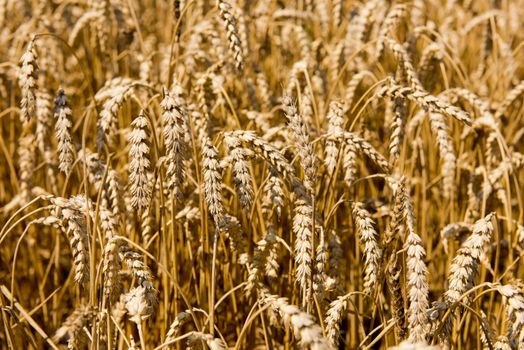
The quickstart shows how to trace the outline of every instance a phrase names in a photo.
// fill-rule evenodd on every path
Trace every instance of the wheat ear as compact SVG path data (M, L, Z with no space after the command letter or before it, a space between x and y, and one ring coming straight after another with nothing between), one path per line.
M70 172L73 161L73 146L70 131L72 127L72 112L69 106L65 93L63 89L59 89L55 102L55 120L56 118L55 131L56 137L58 141L59 165L59 169L63 172L67 174Z
M150 167L149 129L147 120L145 116L144 111L140 111L139 115L135 118L131 124L132 130L128 138L130 144L129 155L129 178L131 198L131 204L133 208L137 209L141 212L149 207L152 193L152 190L148 175Z
M26 50L20 59L21 66L19 76L19 85L21 89L22 98L20 103L21 107L21 119L24 124L27 124L34 116L36 112L36 96L38 73L37 56L34 39L33 37L27 45Z
M223 0L218 0L217 5L220 12L220 16L224 24L226 31L227 38L229 43L229 48L233 56L237 70L241 72L243 70L244 62L244 54L242 49L243 45L242 45L238 30L237 21L232 12L232 8L230 4Z

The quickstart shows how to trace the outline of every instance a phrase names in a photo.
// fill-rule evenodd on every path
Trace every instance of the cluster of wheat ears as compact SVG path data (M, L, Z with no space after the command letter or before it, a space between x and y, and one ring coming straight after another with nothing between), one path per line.
M524 79L524 1L520 0L272 0L190 0L186 1L122 0L0 0L0 348L19 349L317 349L524 349L524 288L521 258L524 254Z

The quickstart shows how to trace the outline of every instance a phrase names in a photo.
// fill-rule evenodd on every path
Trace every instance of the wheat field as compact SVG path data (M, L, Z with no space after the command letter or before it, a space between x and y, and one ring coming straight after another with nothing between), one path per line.
M524 251L524 1L520 0L258 0L0 0L0 344L2 349L92 349L109 350L212 349L364 349L427 350L448 349L524 349L524 268L520 268Z

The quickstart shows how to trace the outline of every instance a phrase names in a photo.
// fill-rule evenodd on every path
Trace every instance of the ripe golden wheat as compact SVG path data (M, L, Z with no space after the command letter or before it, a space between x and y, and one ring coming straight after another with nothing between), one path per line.
M0 0L0 348L12 349L286 349L524 349L524 269L520 268L524 250L524 19L524 0L355 0L251 1L245 0L141 1L133 0L67 1Z

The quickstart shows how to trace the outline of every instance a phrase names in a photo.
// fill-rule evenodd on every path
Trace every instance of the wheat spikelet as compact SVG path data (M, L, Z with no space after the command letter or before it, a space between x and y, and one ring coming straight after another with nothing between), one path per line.
M129 190L131 194L131 204L133 208L137 209L141 212L149 207L152 193L152 190L148 176L150 165L149 133L148 126L148 122L142 110L133 121L131 125L133 129L128 138L130 144L129 155L130 162L129 165L129 180L130 186Z
M3 28L5 24L5 22L7 18L6 13L7 15L8 1L9 0L0 0L0 27Z
M94 185L97 191L101 191L101 201L100 206L107 216L107 220L111 220L111 223L107 222L107 225L118 226L119 222L119 217L122 211L122 194L119 176L115 170L109 167L107 170L106 179L105 183L102 183L106 169L106 165L99 159L99 155L96 153L92 153L89 149L85 148L78 152L78 159L85 163L88 171L88 179L90 183Z
M63 89L59 89L55 102L55 116L56 121L55 128L55 134L58 141L59 165L59 169L66 174L70 172L73 161L73 146L70 131L72 124L72 113L68 103L67 98Z
M95 316L95 310L90 306L83 305L76 308L66 319L59 329L57 329L53 337L54 342L67 341L67 345L68 349L80 349L88 343L88 337L83 328L88 326Z
M200 332L192 332L187 342L187 348L185 349L191 350L199 347L195 346L202 341L208 346L210 350L227 350L228 348L226 343L221 339L211 336L213 335Z
M253 150L255 154L266 160L277 172L279 174L285 178L289 178L293 177L294 171L292 167L282 153L272 145L261 138L256 136L253 132L249 131L236 130L236 131L225 132L224 137L228 136L238 138L242 143L247 144L249 148Z
M183 126L186 122L188 118L185 101L182 95L181 88L175 81L171 92L164 88L164 97L160 105L163 111L162 118L164 126L163 131L164 141L166 152L167 169L166 173L168 185L173 192L174 198L180 201L182 197L181 188L180 188L184 181L185 172L184 165L184 160L186 157L186 149L187 145L185 143Z
M308 63L306 59L302 59L294 63L288 75L288 82L286 86L285 92L285 96L291 96L296 93L296 91L300 90L301 85L301 81L300 77L304 75L308 68Z
M340 75L341 73L340 68L343 63L344 43L341 41L336 44L328 58L329 60L329 77L331 82L335 83Z
M119 272L121 268L121 260L119 252L120 248L120 240L116 237L112 237L108 241L104 247L103 256L103 272L105 276L104 283L104 293L112 299L120 293L120 287L121 289Z
M227 2L223 0L217 0L217 6L220 11L220 16L224 24L226 31L227 38L229 43L229 48L233 56L235 61L235 65L238 71L242 72L244 63L244 54L242 48L242 44L239 36L236 18L232 15L232 9L231 5Z
M244 262L246 247L244 233L241 224L237 218L229 214L225 214L222 221L222 225L221 229L224 231L226 236L229 240L229 247L231 252L239 254L239 263Z
M329 267L328 276L336 280L340 278L342 274L340 267L341 262L343 258L344 253L340 239L337 234L333 232L330 239L328 243L329 257Z
M304 28L300 25L291 25L286 26L282 31L282 37L288 37L288 32L292 36L296 37L296 44L298 45L300 54L300 62L307 63L311 58L311 41L308 34ZM292 50L292 47L289 48ZM286 31L289 30L289 32Z
M423 90L418 89L414 89L410 87L402 87L398 85L391 79L389 79L387 93L392 96L409 99L417 103L427 111L443 114L454 118L471 127L472 124L470 116L462 110L449 104L442 99L434 96Z
M481 318L480 323L481 321L480 332L480 339L483 345L484 349L492 348L494 343L495 336L496 336L493 330L489 324L488 321L486 314L482 311L481 312Z
M271 18L274 20L289 18L306 21L307 20L311 20L312 16L311 11L303 11L293 8L282 8L284 9L279 9L273 12Z
M340 135L329 135L329 137L334 139L338 139L343 142L347 145L353 145L359 150L367 156L376 165L386 172L390 172L390 167L388 161L369 143L360 137L355 134L351 132L345 132Z
M256 76L256 90L259 97L261 108L262 106L262 111L268 111L271 109L272 101L269 84L267 78L263 72L259 71Z
M137 280L139 285L147 287L151 290L152 282L152 277L151 273L149 269L142 260L144 259L141 254L137 253L130 249L126 242L119 238L120 241L117 244L118 250L119 248L120 258L131 270L134 276Z
M279 265L278 261L279 257L279 247L276 243L276 238L274 244L270 244L269 251L264 268L266 277L271 281L275 281L278 277ZM268 234L275 234L272 230ZM270 242L273 237L270 237L269 240Z
M315 253L315 266L313 278L313 288L316 294L317 299L322 306L323 306L326 293L330 287L331 282L327 274L328 255L327 246L325 240L324 230L320 226L318 237L318 242Z
M137 324L139 324L153 315L158 302L157 299L157 293L150 283L149 284L141 285L132 289L122 297L129 319Z
M35 138L33 134L29 133L20 139L20 142L18 150L19 156L20 187L20 191L23 198L28 201L31 193L32 183L33 177L32 177L35 165L35 153L36 149L35 144Z
M306 130L310 128L312 129L310 133L312 133L315 131L313 126L314 122L313 117L314 119L313 103L312 99L309 93L304 93L300 104L300 114L302 122L306 129Z
M46 164L46 176L49 181L51 189L55 194L57 191L57 181L55 173L55 165L52 147L50 140L50 136L52 120L52 113L51 109L53 98L47 91L37 91L36 96L36 114L37 120L35 134L36 144L42 155L43 160Z
M327 116L328 122L328 127L327 134L338 135L343 132L343 105L337 101L332 101L330 105L329 111ZM339 150L335 141L327 139L325 149L325 157L324 161L326 165L326 170L330 176L332 175L336 166Z
M407 108L406 100L401 98L394 98L392 102L393 104L393 111L394 115L391 128L391 133L390 137L389 150L390 155L393 164L397 161L400 155L400 148L403 141L405 124L406 120Z
M390 213L390 220L387 227L382 245L384 249L383 259L385 263L384 273L391 298L390 302L393 316L395 320L395 333L398 339L405 339L407 333L406 316L404 304L404 295L402 294L401 275L403 267L398 258L399 239L404 236L405 232L404 214L405 206L404 192L405 188L404 179L389 178L388 181L394 192L393 199L393 208Z
M400 188L398 190L403 192L404 212L407 231L407 236L405 242L405 248L407 251L407 287L409 291L409 313L408 317L409 329L409 339L415 343L425 341L429 327L429 323L426 312L429 305L428 298L429 287L427 279L428 271L424 261L425 255L425 250L422 245L422 241L419 235L415 231L415 222L411 199L409 193L409 188L404 178L402 178L399 184Z
M512 348L511 344L509 340L506 336L500 336L496 338L498 339L497 340L494 345L494 349L497 350L511 350Z
M395 56L398 62L401 69L402 75L405 79L410 87L415 90L425 91L422 86L420 82L416 72L412 64L411 59L406 51L402 45L395 40L386 36L384 39L386 44Z
M92 3L92 10L99 12L99 16L94 22L94 28L100 49L102 55L108 55L110 46L109 42L111 33L110 26L112 19L110 15L110 6L108 2L103 1L101 2L96 2Z
M363 251L364 259L364 291L367 293L372 294L377 286L378 278L379 265L382 255L382 251L377 242L377 233L374 227L374 223L370 216L369 212L363 207L362 203L354 203L352 209L355 222Z
M112 97L108 99L103 103L102 110L99 116L98 125L97 146L100 153L103 150L104 146L112 146L113 141L113 136L116 132L117 126L117 116L120 109L124 103L132 94L134 88L132 84L126 85L118 85L115 87L108 87L107 94ZM99 94L103 97L106 92Z
M437 66L438 63L442 62L444 57L442 45L438 43L434 42L426 46L423 51L420 58L418 65L418 76L421 82L425 83L425 88L431 89L431 84L435 77L431 74Z
M230 156L231 156L233 169L234 179L238 194L240 203L247 213L250 211L253 199L253 192L252 179L249 171L248 162L248 157L249 155L246 149L242 147L241 140L231 135L226 135L224 139L228 147Z
M37 91L35 95L36 95L36 115L37 119L36 128L35 132L36 142L40 151L45 158L46 156L46 152L51 146L49 140L49 135L52 123L52 114L51 110L52 102L52 96L46 91Z
M344 114L348 112L352 105L353 100L355 97L357 89L364 79L365 77L372 76L370 72L366 70L362 70L354 74L349 81L346 87L344 101Z
M326 317L325 321L326 327L327 338L330 342L333 348L338 347L340 334L340 324L343 317L343 313L347 310L349 300L353 293L348 294L343 296L339 296L336 300L331 303L326 313Z
M297 307L288 303L286 298L280 298L275 295L265 294L262 299L263 303L269 304L275 312L279 314L282 320L284 325L292 328L296 338L300 340L300 345L304 348L308 348L317 350L332 349L334 348L330 344L322 335L322 330L313 320L312 316L302 311Z
M440 155L443 160L442 170L443 182L443 193L445 198L453 198L456 191L455 181L456 167L456 157L452 139L449 133L449 129L446 124L444 116L442 114L434 113L430 113L430 122L432 130L436 135Z
M464 88L457 88L459 87L446 90L443 94L453 102L459 99L463 100L470 104L473 108L477 109L481 117L476 119L486 118L495 125L499 124L494 118L490 110L489 102L479 96L474 92L468 89Z
M97 21L99 17L104 13L98 10L92 10L84 13L76 22L73 28L71 30L67 42L69 46L74 46L76 40L80 33L83 29L88 27L90 23Z
M85 283L89 277L89 239L87 231L86 220L84 213L88 204L85 197L79 196L68 199L57 197L50 199L55 208L52 213L53 216L61 221L62 228L68 236L70 245L73 252L75 271L74 280L81 285ZM89 208L86 209L90 212Z
M524 93L524 80L523 80L512 89L511 89L497 109L494 116L498 120L500 120L502 116L506 114L508 110L511 106L519 97L521 95Z
M510 325L508 331L508 337L510 342L514 342L520 345L524 340L524 296L522 292L522 286L509 284L507 285L497 286L497 289L503 297L504 305L505 303L507 317L510 322Z
M401 274L402 271L395 252L391 256L386 268L386 281L391 298L392 313L395 320L395 328L397 339L405 339L408 330L405 321L406 317L404 303L404 298L402 293Z
M283 182L280 178L277 171L271 167L269 171L269 177L264 188L264 196L262 206L263 211L267 213L271 212L275 213L277 218L281 218L282 210L284 203L284 186Z
M269 271L271 275L276 262L274 260L274 256L271 256L277 243L275 234L271 230L262 240L258 241L253 257L253 261L250 265L246 288L246 293L251 294L261 286L263 275Z
M320 33L322 37L327 37L329 34L329 13L328 15L329 9L329 5L327 1L326 1L320 0L322 1L315 1L313 2L314 12L320 25L321 33Z
M246 18L247 13L245 13L243 9L238 6L234 6L234 14L237 20L238 33L242 50L243 57L249 57L250 51L249 42L249 38L250 30Z
M353 183L357 178L357 149L358 151L357 145L348 139L346 139L346 143L343 147L343 160L344 176L344 180L347 186L348 187L352 187Z
M311 244L311 238L313 234L312 229L312 221L313 209L310 202L306 196L300 196L295 201L295 205L293 221L293 232L295 236L295 261L297 265L296 270L296 276L302 292L302 302L303 306L307 304L310 289L309 286L309 282L312 275L312 258L313 248Z
M212 102L213 102L215 96L215 92L213 88L213 78L216 76L214 72L222 67L223 63L220 62L214 66L210 67L197 81L197 98L199 110L203 113L204 119L206 123L210 120L212 113L213 106ZM202 142L201 137L199 137L200 142ZM209 128L206 125L205 129Z
M377 35L376 50L375 54L378 59L382 56L384 48L384 41L388 34L399 25L406 15L406 11L407 9L405 4L396 4L389 10L387 15L383 22L379 32Z
M448 303L453 303L459 301L462 295L473 287L484 246L490 241L493 228L491 221L494 215L492 212L485 217L477 221L473 226L472 233L462 245L455 257L449 270L448 282L449 284L448 290L444 293L444 300ZM441 334L439 335L441 339L445 339L450 334L453 321L453 314L444 321L444 327ZM438 306L434 306L438 311Z
M225 211L221 192L222 180L222 168L218 160L218 152L209 138L205 137L203 141L202 154L202 162L204 182L204 189L205 197L208 209L215 222L217 228L221 227Z
M348 23L347 32L344 42L345 42L345 56L348 57L350 56L353 50L355 51L359 49L364 42L364 41L372 20L372 13L375 8L379 5L380 1L376 0L372 0L374 1L369 1L363 6L355 17Z
M177 337L178 333L179 333L182 326L189 320L190 316L191 315L187 312L181 312L176 315L176 316L173 322L172 322L166 335L166 342L167 342Z
M23 123L26 124L33 118L36 112L36 96L38 73L37 56L34 39L31 39L27 45L26 50L20 59L19 85L21 90L22 98L20 103L21 107L21 112L20 116Z
M340 26L342 21L343 15L343 7L344 2L341 0L334 0L332 4L332 21L335 32Z
M117 76L117 77L110 79L106 80L103 86L96 92L95 96L95 100L100 103L109 99L113 97L117 92L121 91L121 88L128 88L138 81L128 77Z

